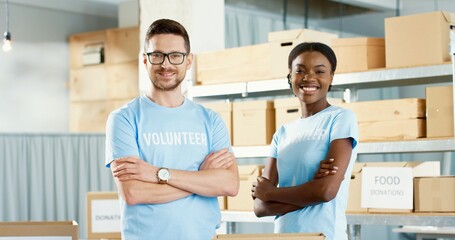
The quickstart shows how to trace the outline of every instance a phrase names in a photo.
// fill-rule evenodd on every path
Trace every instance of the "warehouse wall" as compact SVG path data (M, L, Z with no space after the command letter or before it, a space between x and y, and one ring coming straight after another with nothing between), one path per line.
M20 5L10 3L10 30L13 40L13 50L6 53L0 50L0 132L68 132L68 89L67 84L69 77L68 58L68 46L67 41L69 34L117 27L117 18L99 17L95 16ZM5 23L4 6L3 1L0 7L0 30L3 35Z

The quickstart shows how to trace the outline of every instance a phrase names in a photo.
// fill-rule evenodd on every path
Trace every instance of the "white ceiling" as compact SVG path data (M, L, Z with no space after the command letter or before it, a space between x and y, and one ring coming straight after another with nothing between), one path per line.
M120 3L129 1L131 0L9 0L9 4L14 4L28 6L39 7L57 10L64 11L80 13L84 13L89 15L93 15L114 18L118 18L118 6Z

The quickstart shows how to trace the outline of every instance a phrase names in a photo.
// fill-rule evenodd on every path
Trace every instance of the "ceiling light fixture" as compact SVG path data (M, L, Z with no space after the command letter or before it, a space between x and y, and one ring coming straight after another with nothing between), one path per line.
M6 18L6 31L4 32L3 41L3 45L2 47L3 51L7 52L11 51L12 47L11 42L11 34L9 30L9 7L8 0L5 0Z

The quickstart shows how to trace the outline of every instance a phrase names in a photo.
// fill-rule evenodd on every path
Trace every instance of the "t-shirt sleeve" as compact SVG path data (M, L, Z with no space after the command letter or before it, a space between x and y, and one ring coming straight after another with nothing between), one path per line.
M213 111L209 111L210 116L211 114L212 122L212 136L212 140L210 148L210 151L216 152L224 148L228 148L232 152L231 142L230 139L228 131L226 125L222 119L219 115L219 114Z
M359 134L356 115L352 110L342 109L336 117L332 126L330 137L330 143L334 140L339 139L352 138L352 147L353 149L357 146Z
M268 156L276 159L278 155L278 151L279 141L281 134L283 130L283 127L279 127L281 128L275 132L272 139L269 150L269 152Z
M107 121L106 128L105 158L105 163L106 167L110 168L110 163L114 160L121 157L132 156L139 156L139 152L137 144L136 133L134 126L125 115L118 111L117 111L110 114Z

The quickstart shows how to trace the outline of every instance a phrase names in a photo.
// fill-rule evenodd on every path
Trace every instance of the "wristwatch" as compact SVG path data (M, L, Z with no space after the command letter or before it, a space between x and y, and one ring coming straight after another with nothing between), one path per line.
M170 178L171 177L170 172L168 168L159 168L158 172L157 170L157 175L158 183L162 184L166 184Z

